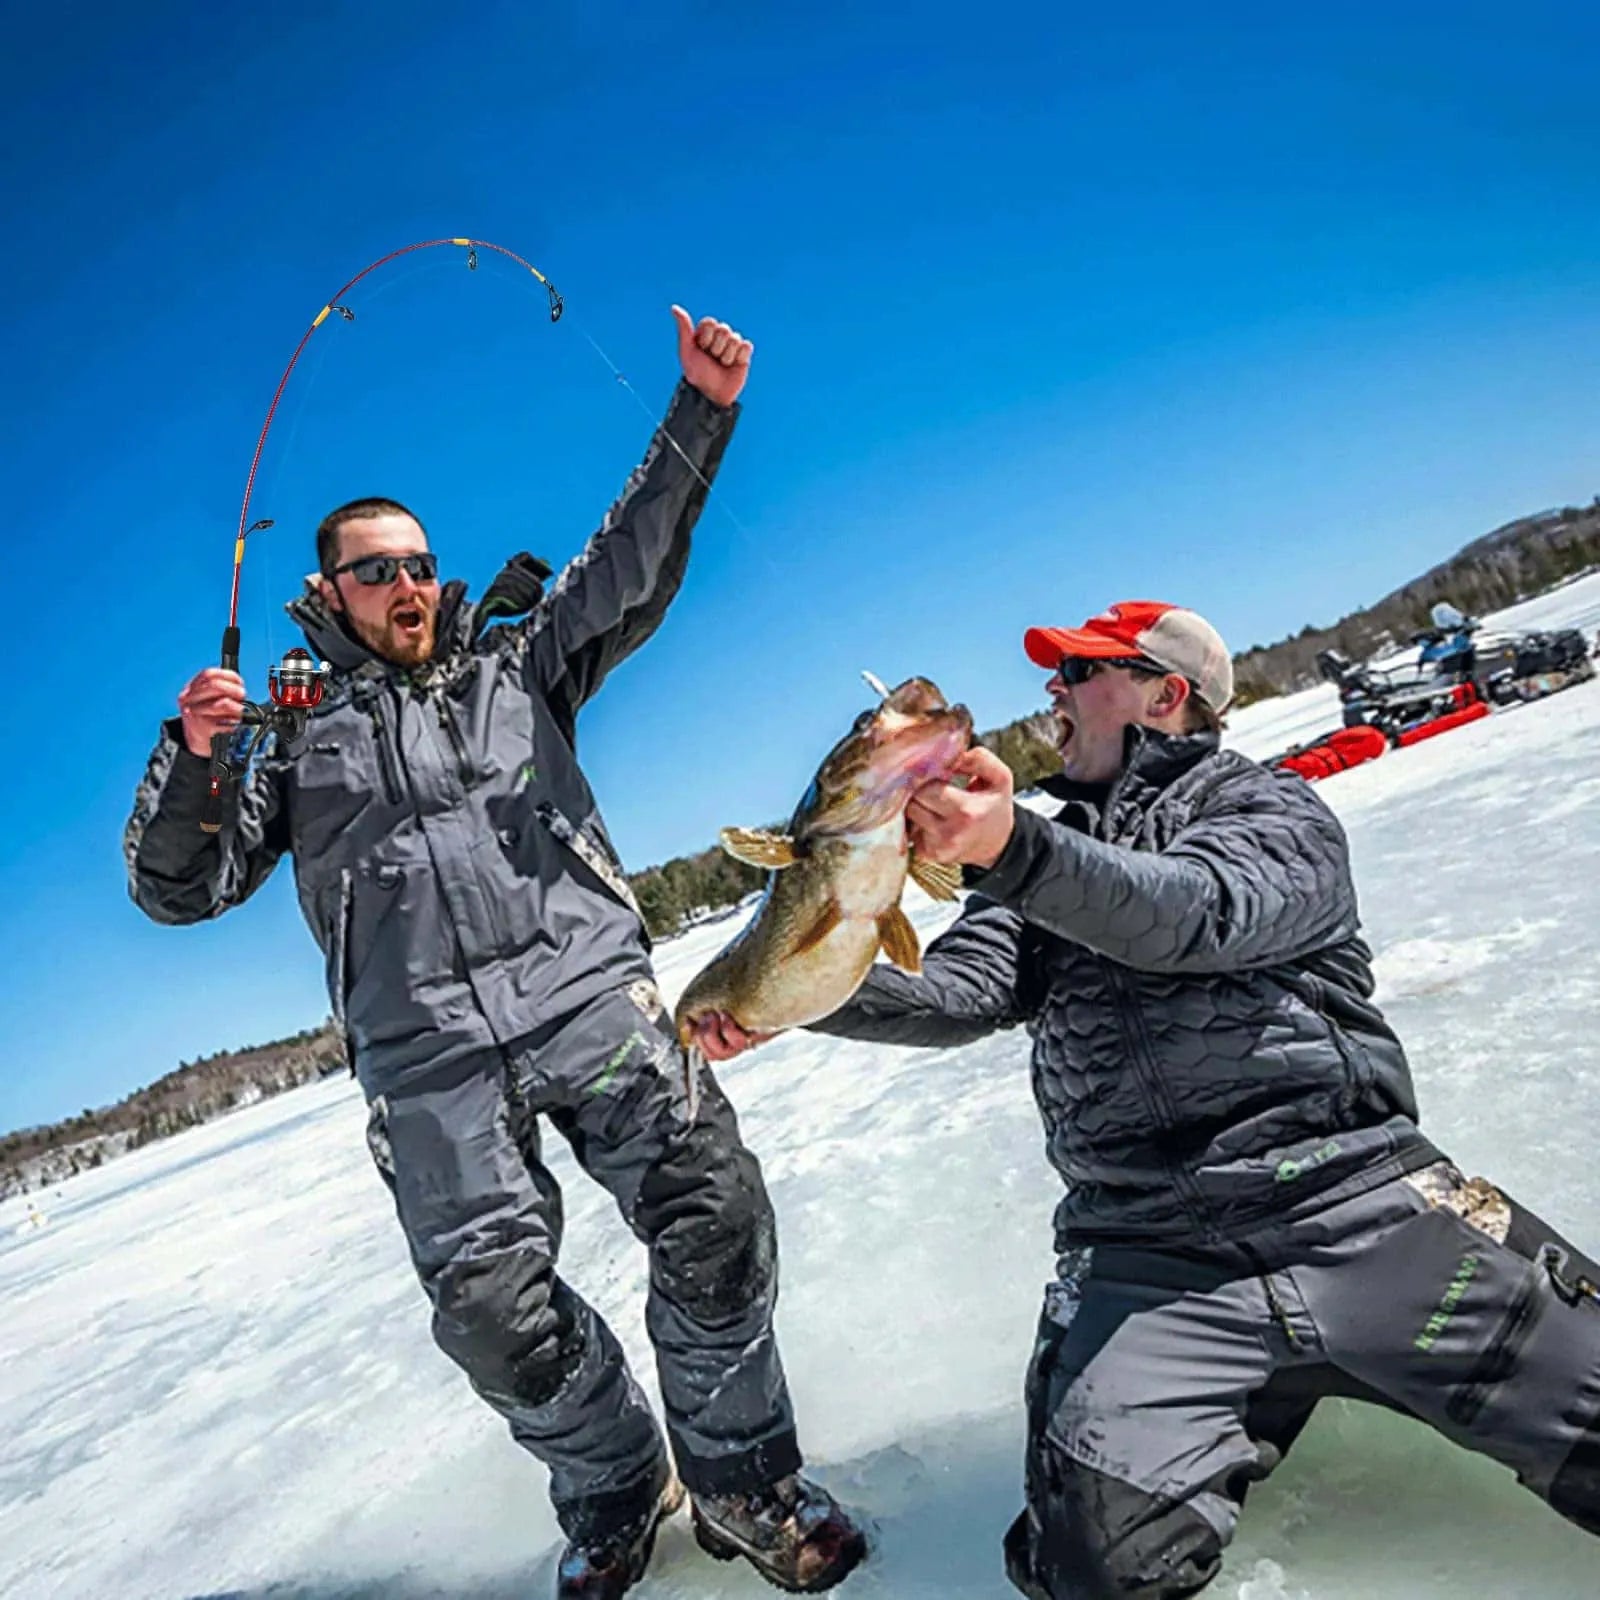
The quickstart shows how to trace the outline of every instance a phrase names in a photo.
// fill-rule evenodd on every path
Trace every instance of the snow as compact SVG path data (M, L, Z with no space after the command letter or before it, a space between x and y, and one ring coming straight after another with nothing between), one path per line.
M427 1310L364 1143L364 1113L354 1084L333 1079L252 1106L32 1196L46 1223L29 1228L24 1199L0 1204L0 1591L13 1600L355 1600L365 1596L540 1600L550 1592L558 1540L543 1476L430 1341ZM1057 1194L1028 1087L1023 1034L943 1052L861 1046L798 1033L772 1042L721 1073L766 1173L779 1218L784 1284L777 1322L808 1458L816 1474L871 1520L875 1555L842 1592L868 1600L1003 1600L998 1539L1020 1504L1022 1380L1050 1255L1050 1212ZM1488 1175L1593 1251L1600 1243L1600 1169L1591 1156L1600 1103L1594 920L1600 880L1600 680L1328 779L1319 788L1347 825L1384 1004L1410 1050L1427 1128L1470 1172ZM1595 1546L1490 1464L1384 1412L1330 1402L1273 1479L1253 1491L1215 1594L1231 1600L1425 1600L1466 1595L1568 1600L1595 1594ZM643 1252L552 1133L546 1150L568 1200L564 1270L612 1322L651 1394ZM639 1600L767 1596L751 1571L702 1558L681 1518L666 1528ZM1338 722L1333 690L1323 687L1241 712L1229 739L1263 756ZM1600 575L1489 620L1497 627L1600 625ZM658 952L669 997L738 926L738 917L698 927ZM911 888L907 908L926 938L952 915Z

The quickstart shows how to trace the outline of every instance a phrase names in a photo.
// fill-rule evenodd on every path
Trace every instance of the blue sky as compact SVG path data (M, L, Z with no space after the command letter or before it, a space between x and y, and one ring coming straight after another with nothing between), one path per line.
M491 256L470 276L453 250L424 252L375 275L310 343L270 437L251 511L277 520L247 560L241 617L251 686L296 637L280 609L310 565L310 532L325 509L356 494L394 494L423 515L448 572L479 586L518 548L561 562L578 550L643 449L651 425L584 340L596 338L655 410L676 376L670 302L732 320L758 344L745 415L700 528L688 582L657 638L613 677L580 724L581 753L628 866L640 868L786 810L863 695L859 673L932 675L989 727L1043 703L1018 641L1026 624L1077 620L1116 597L1168 596L1199 607L1242 649L1360 606L1505 519L1600 492L1594 262L1600 255L1600 112L1591 81L1600 24L1591 6L1343 5L1308 23L1273 5L1013 8L771 8L277 5L254 16L163 2L10 19L0 98L6 541L12 585L12 691L0 702L11 766L0 809L0 933L6 952L0 1128L105 1103L193 1056L291 1033L326 1014L320 964L283 869L249 905L202 929L155 928L127 900L119 836L157 724L190 673L215 659L244 475L273 385L313 313L360 266L413 239L472 233L532 258L567 296L568 318L552 328L536 285Z

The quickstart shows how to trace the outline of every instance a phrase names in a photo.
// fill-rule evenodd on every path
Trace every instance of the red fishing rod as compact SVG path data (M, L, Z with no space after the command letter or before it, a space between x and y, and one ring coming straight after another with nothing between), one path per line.
M295 366L314 334L332 314L353 323L356 315L344 302L350 291L369 275L393 261L417 251L448 245L466 250L467 269L476 270L480 248L502 255L530 273L547 291L551 322L560 321L564 300L549 279L520 254L492 242L467 238L423 240L394 250L370 263L337 290L307 327L283 371L269 405L251 461L240 512L235 546L228 622L222 637L221 666L238 673L240 645L238 613L242 566L249 534L274 526L270 517L249 522L250 501L269 431ZM209 790L199 826L208 833L221 830L225 786L241 778L258 744L269 731L290 739L302 733L307 715L321 701L329 665L316 663L306 650L292 647L269 671L269 695L267 703L244 703L240 726L255 729L242 752L234 754L234 733L221 733L213 737Z

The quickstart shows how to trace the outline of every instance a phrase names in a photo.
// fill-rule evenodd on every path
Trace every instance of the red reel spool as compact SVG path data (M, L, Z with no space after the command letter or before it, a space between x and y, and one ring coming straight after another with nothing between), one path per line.
M308 710L317 706L323 697L325 668L318 665L306 650L297 647L287 650L281 663L269 668L269 695L275 705L297 710Z

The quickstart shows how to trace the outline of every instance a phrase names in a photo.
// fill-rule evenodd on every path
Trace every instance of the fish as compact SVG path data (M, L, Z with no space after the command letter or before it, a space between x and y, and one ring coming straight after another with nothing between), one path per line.
M863 673L882 699L862 713L821 763L784 831L731 827L720 830L720 845L730 856L769 871L761 902L745 927L687 983L674 1009L674 1022L682 1049L691 1109L702 1056L696 1041L700 1021L717 1012L730 1016L746 1033L766 1033L803 1025L833 1013L856 992L880 951L903 970L920 972L920 941L899 903L908 875L935 899L953 900L961 887L961 868L919 859L909 843L904 810L913 792L924 783L949 779L955 764L972 743L973 721L965 705L950 706L931 680L913 676L892 690Z

